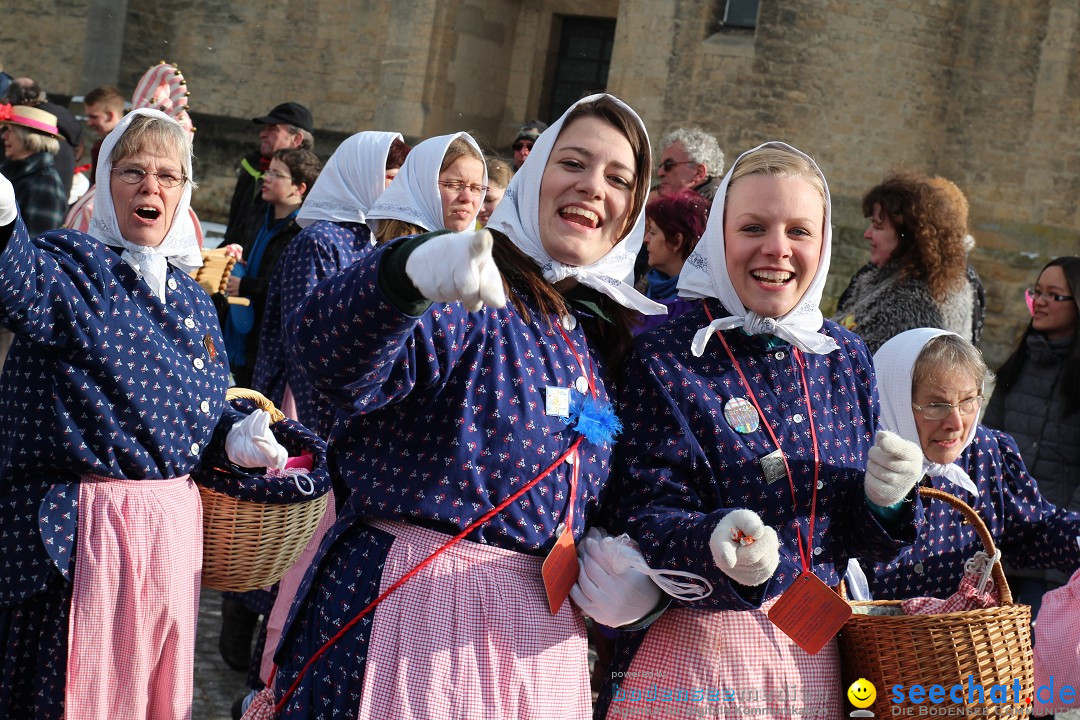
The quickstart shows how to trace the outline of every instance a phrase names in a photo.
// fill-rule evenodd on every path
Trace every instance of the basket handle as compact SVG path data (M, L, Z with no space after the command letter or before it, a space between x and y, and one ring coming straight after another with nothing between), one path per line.
M272 424L282 420L286 417L273 403L272 401L262 394L252 389L236 387L230 387L226 393L226 400L230 401L236 399L247 399L256 403L260 409L266 410L270 414Z
M947 503L962 514L973 527L978 535L989 557L993 558L997 551L994 541L984 522L977 512L961 499L947 492L935 488L923 486L919 488L919 493L923 498L940 500ZM992 572L1002 605L1013 605L1013 598L1000 561L993 564Z

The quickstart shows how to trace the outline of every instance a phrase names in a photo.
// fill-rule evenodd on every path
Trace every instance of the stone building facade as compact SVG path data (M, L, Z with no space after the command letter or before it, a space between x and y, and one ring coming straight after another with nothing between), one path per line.
M398 129L410 140L466 128L504 155L522 120L558 116L565 93L605 88L625 99L640 112L654 141L672 127L694 124L714 133L730 158L764 139L783 139L815 155L829 179L836 207L837 241L826 302L831 303L866 256L859 196L897 164L951 178L968 194L976 246L971 258L987 285L989 305L983 348L993 367L1005 357L1026 320L1021 291L1053 256L1080 253L1080 136L1072 127L1080 112L1080 0L761 0L752 29L722 23L732 0L315 0L303 3L202 0L42 0L35 5L9 3L0 26L0 65L12 75L32 75L55 97L81 95L99 84L112 83L129 93L145 68L163 58L179 65L190 83L201 187L194 202L205 218L222 219L231 189L233 161L256 142L250 118L289 98L313 109L320 155L327 156L342 137L362 129ZM566 86L563 73L603 74Z

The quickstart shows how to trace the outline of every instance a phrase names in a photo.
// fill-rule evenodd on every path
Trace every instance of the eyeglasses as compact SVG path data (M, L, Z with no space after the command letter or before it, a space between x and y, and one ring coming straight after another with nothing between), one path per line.
M437 183L448 190L456 194L460 193L467 188L471 195L479 197L483 196L489 188L488 186L473 184L468 184L463 181L458 180L454 181L445 181L441 180Z
M518 141L520 142L516 142L512 145L512 149L516 152L526 149L531 150L534 143L530 141L531 142Z
M140 168L132 166L113 168L113 172L124 182L128 184L134 185L142 183L148 175L156 177L158 184L165 188L175 188L188 180L184 175L176 173L172 171L148 172Z
M267 170L262 175L262 179L265 180L282 179L291 181L292 179L291 175L278 172L277 171Z
M984 398L981 394L953 404L938 402L922 405L911 403L912 407L917 411L927 420L941 420L949 416L954 409L958 410L961 416L969 416L980 408Z
M1074 296L1056 294L1052 293L1047 293L1037 289L1029 287L1025 289L1025 297L1032 302L1042 299L1051 300L1055 302L1064 302L1074 300Z
M699 164L694 161L684 161L678 162L668 159L659 164L657 168L658 171L662 170L666 173L671 171L675 167L679 165L694 165Z

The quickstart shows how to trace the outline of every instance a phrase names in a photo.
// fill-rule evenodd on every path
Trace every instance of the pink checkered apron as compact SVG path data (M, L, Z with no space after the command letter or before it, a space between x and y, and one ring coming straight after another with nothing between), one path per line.
M65 698L66 720L137 719L170 720L191 718L194 648L202 559L202 507L196 484L186 476L160 480L131 480L84 476L80 484L78 530L69 631L68 664Z
M325 534L333 526L336 516L334 500L331 496L324 513L313 535L296 560L279 582L277 595L267 621L267 632L260 667L259 675L264 684L269 685L271 673L274 667L273 657L282 634L292 602L305 574L310 566Z
M680 608L666 611L649 629L625 676L614 680L618 685L606 716L608 720L697 717L718 718L748 715L775 718L795 717L840 718L842 697L839 658L835 637L816 656L805 653L767 619L768 609L780 598L772 598L756 611L705 611Z
M541 576L541 558L463 540L447 550L375 608L359 715L360 720L497 720L586 720L591 717L591 699L587 663L587 644L582 616L566 602L555 617L549 612ZM395 536L384 565L380 592L449 541L450 536L408 524L368 520L371 525Z

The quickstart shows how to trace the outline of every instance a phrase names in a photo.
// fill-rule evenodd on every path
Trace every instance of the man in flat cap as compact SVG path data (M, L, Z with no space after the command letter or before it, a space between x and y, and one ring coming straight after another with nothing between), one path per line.
M276 150L289 148L314 149L312 113L304 106L295 102L286 102L276 106L266 115L252 119L253 123L261 126L259 134L260 148L242 157L237 168L237 181L230 207L229 218L223 244L243 244L252 232L252 226L261 220L265 205L260 193L260 183L263 173L268 169L271 157Z

